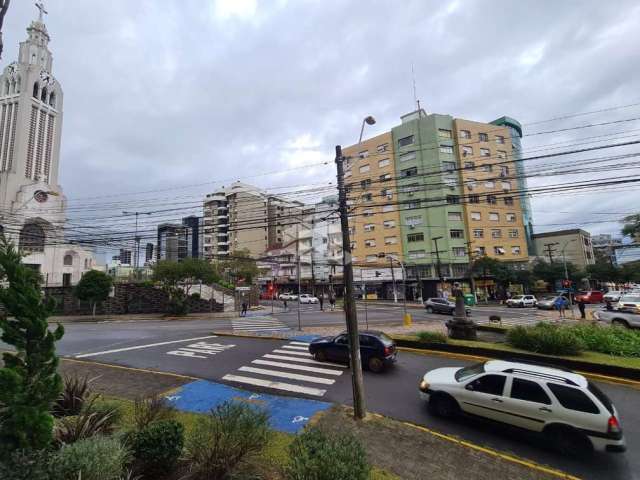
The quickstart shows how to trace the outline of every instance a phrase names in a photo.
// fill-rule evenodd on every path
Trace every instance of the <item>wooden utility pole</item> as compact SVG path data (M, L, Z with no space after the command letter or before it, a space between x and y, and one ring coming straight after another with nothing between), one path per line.
M344 304L350 352L350 362L352 377L354 415L355 419L362 419L366 416L362 367L358 329L356 307L354 299L353 271L349 230L347 201L344 180L344 169L343 164L344 160L340 144L335 149L336 155L337 179L339 198L339 211L341 223L342 235L343 265L343 276L345 289Z
M557 243L559 242L555 242L551 243L545 243L544 245L546 253L548 254L550 263L553 263L553 254L555 253L555 249L554 246L559 244Z

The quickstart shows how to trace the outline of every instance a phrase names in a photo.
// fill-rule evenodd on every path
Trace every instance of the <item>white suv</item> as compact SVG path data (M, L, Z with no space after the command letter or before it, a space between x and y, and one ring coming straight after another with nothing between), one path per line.
M532 431L543 433L559 451L569 454L583 453L592 450L612 452L622 452L626 450L626 446L617 412L610 400L598 387L581 375L572 372L534 364L506 361L494 360L461 368L439 368L425 374L419 388L421 397L429 402L430 411L441 416L452 416L460 412L483 417Z
M532 295L519 295L514 297L507 300L505 304L509 307L535 307L537 303L536 297Z

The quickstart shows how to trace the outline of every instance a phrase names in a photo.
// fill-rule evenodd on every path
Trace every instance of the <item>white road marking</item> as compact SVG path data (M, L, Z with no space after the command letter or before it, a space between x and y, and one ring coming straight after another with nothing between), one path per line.
M257 359L250 362L255 364L279 367L294 370L304 371L316 373L333 375L338 376L343 374L343 371L339 370L334 370L323 368L314 367L303 365L297 365L279 362Z
M336 380L293 373L259 368L244 366L238 369L240 371L278 377L304 381L314 383L318 383L322 384L331 385L335 383Z
M266 331L264 330L273 331L275 330L278 331L290 330L290 327L286 327L276 326L275 325L271 327L264 326L258 327L242 326L244 327L234 327L233 330L236 331Z
M114 353L148 348L179 343L192 342L192 341L201 340L212 338L216 338L216 335L211 335L209 336L192 338L180 340L170 341L136 346L110 350L99 352L76 355L74 358L83 358Z
M323 396L326 392L326 390L279 382L277 382L249 377L228 374L221 378L224 380L246 384L293 392L297 393L301 393L314 396Z
M308 353L308 347L296 346L289 345L285 345L281 348L287 349L298 350L307 351Z
M343 368L346 368L346 366L338 364L331 363L325 362L319 362L315 360L304 358L289 357L280 355L263 354L264 358L289 361L305 363L328 366Z
M276 349L272 351L272 353L276 353L290 355L294 355L306 357L310 358L314 358L308 353L310 352L305 352L293 351Z
M307 347L311 344L307 342L305 342L293 341L289 343L292 345L300 345L307 346Z

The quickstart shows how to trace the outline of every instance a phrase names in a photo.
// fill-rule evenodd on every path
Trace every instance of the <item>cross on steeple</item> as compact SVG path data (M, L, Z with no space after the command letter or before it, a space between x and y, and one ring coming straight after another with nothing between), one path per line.
M43 2L35 2L35 5L36 7L39 11L39 22L43 23L44 17L45 14L49 14L48 13L45 9L44 4Z

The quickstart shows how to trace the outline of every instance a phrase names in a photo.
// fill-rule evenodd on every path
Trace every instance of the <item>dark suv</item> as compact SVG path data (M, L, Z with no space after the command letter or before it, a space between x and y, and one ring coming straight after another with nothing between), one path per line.
M395 342L381 331L362 331L359 336L361 357L363 365L367 367L373 372L381 372L385 367L394 363L397 355ZM317 361L331 361L341 363L349 363L349 342L347 333L344 332L339 335L334 337L324 337L312 341L309 346L309 351Z
M443 313L453 315L455 312L455 303L449 301L443 298L437 297L432 298L428 298L424 303L425 308L428 313ZM467 317L471 313L469 307L465 306L465 310Z

